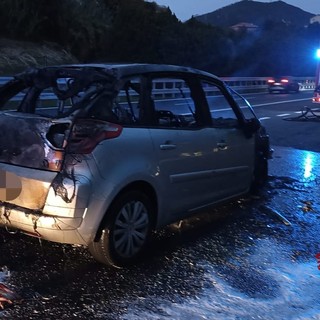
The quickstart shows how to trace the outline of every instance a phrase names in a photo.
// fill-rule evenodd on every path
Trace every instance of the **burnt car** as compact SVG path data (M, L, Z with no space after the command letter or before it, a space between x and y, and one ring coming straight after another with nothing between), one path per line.
M269 93L279 92L282 93L286 93L293 92L298 93L300 90L300 86L299 82L292 77L288 76L284 76L286 77L278 77L272 78L267 80L268 88Z
M236 198L259 186L268 177L269 138L247 101L228 87L218 78L206 72L179 66L143 64L85 64L57 66L29 70L17 75L0 89L0 174L1 178L0 199L0 225L10 230L19 230L28 235L59 243L83 245L87 247L95 259L107 265L120 266L131 264L143 253L153 231L220 202Z

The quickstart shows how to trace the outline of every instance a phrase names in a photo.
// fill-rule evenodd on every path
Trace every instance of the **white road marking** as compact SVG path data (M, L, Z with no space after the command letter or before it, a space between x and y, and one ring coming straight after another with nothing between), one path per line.
M272 118L270 117L263 117L259 118L260 122L262 120L267 120Z
M301 101L310 101L310 98L305 98L301 99L297 99L293 100L281 101L266 103L260 104L256 104L252 106L255 107L270 105L281 104L294 102Z
M280 114L276 116L278 117L282 117L291 115L287 113L285 114Z

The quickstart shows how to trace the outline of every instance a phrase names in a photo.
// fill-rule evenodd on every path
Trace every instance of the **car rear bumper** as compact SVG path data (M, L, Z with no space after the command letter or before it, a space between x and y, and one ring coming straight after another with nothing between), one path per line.
M19 207L14 207L2 202L0 205L0 226L12 230L18 230L26 234L46 240L68 244L75 244L86 245L85 241L78 231L78 229L82 223L83 219L82 217L66 217L45 215L39 212L26 209Z
M283 92L288 90L287 88L279 86L274 86L276 87L269 87L269 92L281 92L279 91Z

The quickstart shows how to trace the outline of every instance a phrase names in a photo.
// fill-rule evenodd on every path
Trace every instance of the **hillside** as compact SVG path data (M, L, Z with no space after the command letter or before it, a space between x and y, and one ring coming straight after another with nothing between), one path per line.
M39 67L41 66L77 62L76 58L56 44L47 42L41 43L36 43L24 41L18 41L0 38L0 75L11 75L21 71L29 67Z
M223 76L268 76L272 74L286 74L306 76L315 73L316 62L313 58L315 46L319 43L320 24L316 23L303 27L292 27L292 24L305 26L313 15L281 1L262 3L258 1L242 1L203 16L207 22L213 14L213 24L228 26L241 22L255 23L261 26L256 33L232 32L229 27L213 26L199 22L196 17L183 23L168 9L158 7L156 3L142 0L118 0L114 1L98 0L45 1L41 0L23 1L24 8L17 7L18 0L0 0L0 20L2 24L0 31L0 75L11 75L28 67L80 62L135 62L177 64L202 69ZM263 24L268 19L286 21L287 24L270 22Z
M267 21L284 22L287 24L294 25L301 27L309 24L310 18L316 14L309 13L297 7L290 5L283 1L276 1L267 3L249 0L243 0L207 14L200 15L195 17L197 20L207 24L226 27L234 25L241 22L248 22L256 25L261 26Z

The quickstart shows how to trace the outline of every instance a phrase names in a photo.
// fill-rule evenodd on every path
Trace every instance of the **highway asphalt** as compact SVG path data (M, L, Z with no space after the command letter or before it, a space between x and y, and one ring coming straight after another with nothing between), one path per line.
M320 165L320 154L291 148L274 146L274 157L270 162L269 182L258 195L252 195L171 226L155 235L151 252L141 263L129 269L111 270L95 262L84 249L42 242L22 235L12 235L0 230L0 282L4 283L22 298L11 305L5 305L5 309L0 312L0 318L7 319L193 319L273 319L320 319L320 273L317 257L320 252L320 194L319 187Z

